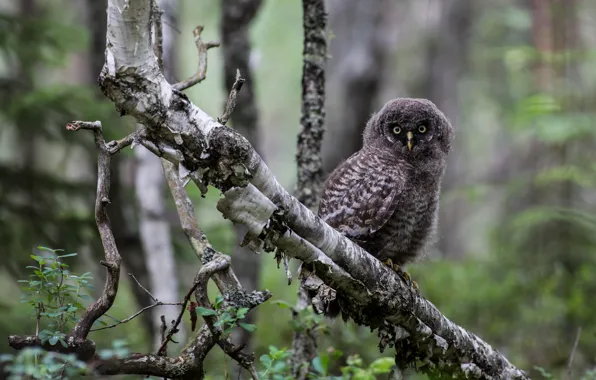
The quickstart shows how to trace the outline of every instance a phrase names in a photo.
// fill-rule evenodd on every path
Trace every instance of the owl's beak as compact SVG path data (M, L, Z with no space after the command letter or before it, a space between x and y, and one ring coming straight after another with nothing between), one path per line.
M413 143L413 133L410 131L408 131L407 134L407 143L408 149L410 152L414 144Z

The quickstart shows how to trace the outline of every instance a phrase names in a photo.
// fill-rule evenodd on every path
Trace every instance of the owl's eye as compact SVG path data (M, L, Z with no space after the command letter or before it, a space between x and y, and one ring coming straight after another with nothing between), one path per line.
M427 131L427 127L424 125L419 125L418 128L418 132L421 133L425 133Z
M402 129L398 126L397 126L393 128L393 133L397 135L398 134L400 134L401 130Z

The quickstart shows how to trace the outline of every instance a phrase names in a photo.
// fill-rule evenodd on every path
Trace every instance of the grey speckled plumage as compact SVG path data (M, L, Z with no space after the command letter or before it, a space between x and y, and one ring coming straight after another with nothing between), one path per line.
M329 224L354 241L374 256L381 260L391 259L394 264L403 265L413 261L425 252L425 248L432 239L437 222L439 197L441 182L453 136L452 126L440 110L430 101L423 99L397 98L386 103L381 110L370 118L365 129L363 147L334 170L325 183L319 208L319 216Z

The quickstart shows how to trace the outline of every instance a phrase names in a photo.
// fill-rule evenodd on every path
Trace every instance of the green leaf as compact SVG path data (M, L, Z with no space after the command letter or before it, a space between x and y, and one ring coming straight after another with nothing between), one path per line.
M256 325L253 324L249 324L240 322L239 325L246 330L250 332L254 332L256 329L257 328Z
M78 253L69 253L71 254L66 254L57 256L58 258L73 257L78 255Z
M195 309L198 314L202 316L210 316L217 315L217 312L211 309L204 308L204 307L199 306Z
M282 300L277 300L279 301L273 301L272 303L277 305L282 308L294 308L292 307L294 306L287 302Z
M380 374L389 373L394 365L395 365L395 361L393 357L381 357L372 362L369 366L369 367L372 371L373 374Z
M43 246L37 246L36 248L43 251L48 251L53 253L57 251L61 251L60 250L56 250Z
M53 336L48 340L50 344L50 345L54 346L59 341L59 337L57 336Z
M259 360L266 368L270 368L271 367L272 359L267 355L265 354L261 356Z
M314 370L320 374L323 375L325 374L325 370L322 364L321 358L319 355L312 360L312 365Z
M215 300L215 305L213 305L217 308L219 308L219 307L222 303L224 299L223 298L221 295L218 295Z

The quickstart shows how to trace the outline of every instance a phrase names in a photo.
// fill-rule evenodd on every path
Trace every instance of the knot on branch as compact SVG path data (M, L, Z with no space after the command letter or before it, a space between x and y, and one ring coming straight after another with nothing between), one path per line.
M224 297L225 301L227 305L239 308L243 308L243 307L251 309L258 306L266 301L272 297L272 293L267 290L261 291L256 291L248 292L241 288L238 288L227 293Z
M276 243L280 236L283 236L289 229L289 228L285 220L288 211L279 205L273 212L269 218L266 225L263 228L261 233L258 237L263 243L263 249L267 252L273 252L276 248Z
M168 112L168 107L161 98L163 90L160 86L160 81L156 80L149 80L148 78L163 77L157 66L153 67L154 73L143 72L139 75L137 67L128 66L118 67L112 67L105 65L99 77L99 86L103 94L114 101L115 107L121 116L129 114L136 118L140 123L151 129L157 129L167 120ZM140 92L144 96L137 96Z
M209 147L205 155L211 160L210 165L214 170L210 170L203 176L208 180L208 184L212 184L224 192L234 187L243 187L247 186L252 178L252 174L245 165L249 160L253 152L250 144L246 138L229 128L218 124L219 127L214 129L208 137Z

